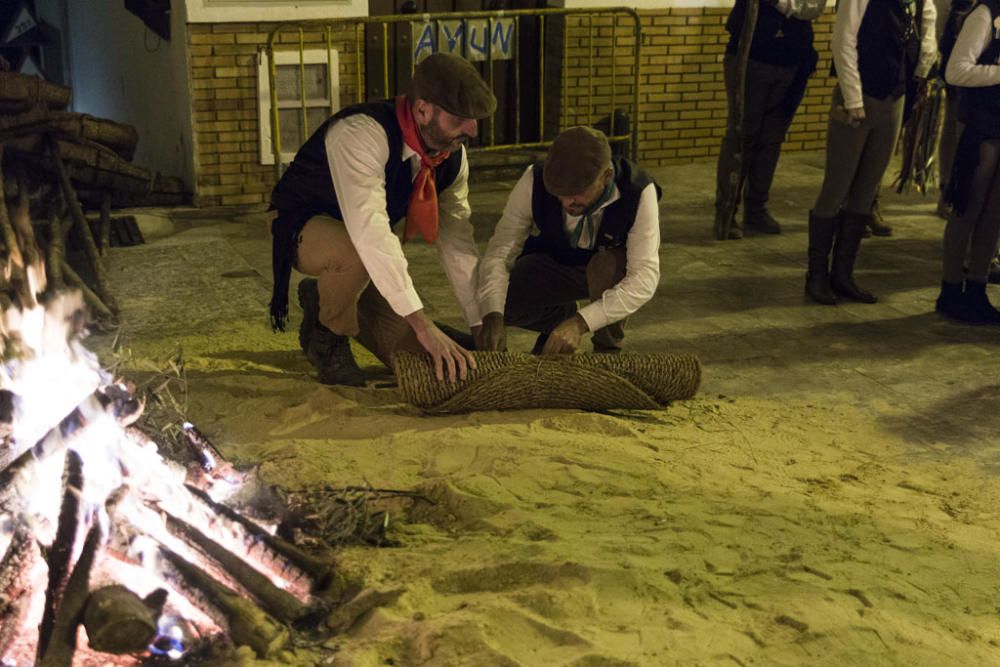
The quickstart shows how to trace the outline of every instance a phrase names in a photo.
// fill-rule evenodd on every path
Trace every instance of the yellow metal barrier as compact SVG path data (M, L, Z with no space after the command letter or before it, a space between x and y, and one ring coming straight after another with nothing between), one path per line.
M382 47L382 90L388 94L390 73L389 25L416 22L486 20L491 41L494 21L520 17L538 18L538 63L539 85L537 106L539 122L537 141L522 142L521 107L525 97L521 89L521 61L514 57L514 140L497 144L494 123L489 124L489 137L485 144L472 150L493 151L549 147L554 136L546 137L546 66L547 41L546 18L563 17L561 64L563 79L559 99L561 103L559 127L580 124L591 124L603 112L595 107L594 89L599 83L594 75L600 67L594 60L600 60L595 43L595 20L610 19L610 47L604 59L610 70L610 101L606 108L608 125L605 129L611 142L629 142L632 159L637 158L641 56L641 26L638 13L632 8L602 8L510 10L378 16L279 24L271 33L264 49L268 58L268 78L270 86L272 143L277 177L281 176L282 158L276 54L282 44L295 44L299 55L300 118L303 142L310 133L306 95L306 33L321 33L327 50L328 85L333 72L334 32L342 33L353 26L355 46L355 103L365 102L364 76L372 76L371 72L362 73L362 44L366 26L380 26ZM626 134L616 134L617 79L620 19L631 24L631 80L630 131ZM570 35L582 29L587 41L580 36L576 48L586 48L585 77L586 82L585 111L570 107L569 94L570 86L564 78L575 70L570 63ZM493 49L489 48L487 56L487 83L495 90ZM299 39L281 39L291 31ZM504 105L504 97L498 94L499 105ZM416 58L410 58L411 71Z

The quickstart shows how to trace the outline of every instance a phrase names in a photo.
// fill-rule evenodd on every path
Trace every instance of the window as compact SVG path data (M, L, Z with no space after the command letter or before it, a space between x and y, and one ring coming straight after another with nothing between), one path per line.
M321 124L340 107L338 52L319 48L305 50L301 61L298 51L275 51L277 100L279 115L281 158L283 164L290 163L296 151ZM274 150L272 142L271 94L268 73L268 54L263 51L258 70L260 149L261 164L274 164ZM300 62L304 63L305 115L305 128L303 124Z

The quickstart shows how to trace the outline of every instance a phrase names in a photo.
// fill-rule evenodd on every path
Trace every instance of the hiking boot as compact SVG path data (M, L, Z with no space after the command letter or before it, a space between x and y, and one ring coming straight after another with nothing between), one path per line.
M312 333L319 324L319 298L317 281L311 278L307 278L300 281L298 288L298 296L299 304L303 312L303 318L299 330L299 342L303 351L307 351Z
M318 323L311 333L306 351L309 360L317 370L319 380L322 384L331 385L365 386L364 376L355 361L350 348L350 341L348 337L336 334Z
M825 305L836 305L836 298L830 287L829 258L834 239L837 217L829 218L821 218L810 211L808 227L808 268L805 284L805 292L813 301Z
M765 234L778 234L782 231L780 224L766 208L755 211L746 211L744 215L744 226Z

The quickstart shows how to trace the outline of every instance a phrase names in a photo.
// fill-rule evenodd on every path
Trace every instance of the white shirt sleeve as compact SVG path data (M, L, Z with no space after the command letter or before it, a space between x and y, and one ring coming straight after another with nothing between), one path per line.
M439 213L439 233L436 244L440 260L469 327L480 325L482 320L477 299L477 273L479 254L474 237L474 231L471 221L471 210L468 200L468 176L469 170L466 151L463 145L459 174L449 187L438 193Z
M837 12L831 45L838 83L844 100L844 106L848 109L864 108L862 84L858 64L857 37L869 0L841 0Z
M626 275L619 283L604 292L599 299L581 309L579 313L586 323L590 332L630 316L653 297L660 279L659 263L660 234L659 211L655 185L649 184L642 192L634 224L626 239Z
M534 224L531 207L533 183L533 167L529 166L515 186L508 198L502 215L489 242L479 268L479 304L483 315L495 312L504 313L509 282L510 271L515 261L521 252Z
M985 65L977 64L982 53L988 46L993 37L992 15L987 6L979 6L967 17L958 36L947 66L945 74L947 82L952 85L966 87L982 87L1000 84L1000 64Z
M795 18L803 20L814 20L823 14L827 0L777 0L775 7L782 15L788 18Z
M936 28L937 9L934 0L924 0L924 4L921 22L921 42L919 59L914 74L918 77L925 78L938 58L938 46Z
M383 128L372 118L363 114L354 114L331 125L325 137L325 146L332 179L347 231L363 264L375 286L396 313L403 317L423 308L409 275L407 262L399 240L392 231L386 210L385 165L389 158L388 138Z

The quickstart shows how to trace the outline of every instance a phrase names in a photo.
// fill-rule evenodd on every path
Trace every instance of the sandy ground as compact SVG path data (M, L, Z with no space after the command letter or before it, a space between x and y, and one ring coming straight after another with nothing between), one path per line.
M885 197L884 207L897 232L893 238L865 241L859 278L883 297L877 306L822 307L803 303L805 212L820 185L822 155L783 157L771 208L786 223L784 235L718 243L710 237L711 164L657 170L666 191L663 203L663 276L659 295L630 322L629 351L695 351L705 365L701 395L659 411L597 414L568 411L528 411L430 418L404 403L371 356L358 354L373 379L368 388L329 388L316 383L293 334L272 335L265 319L269 288L269 249L259 212L165 211L146 246L114 251L110 263L125 322L123 338L138 359L162 359L182 347L190 381L190 416L236 464L258 466L267 482L293 488L322 483L420 489L437 502L391 519L390 532L401 548L344 550L341 566L377 589L406 588L397 603L375 611L328 643L328 665L508 665L604 667L631 665L883 665L1000 664L997 484L1000 393L996 362L998 332L945 324L930 313L937 286L941 223L931 215L932 198ZM441 318L458 324L458 313L431 249L415 243L408 248L416 284ZM475 189L477 237L484 242L507 193L503 183ZM517 332L511 347L527 349L533 336Z

